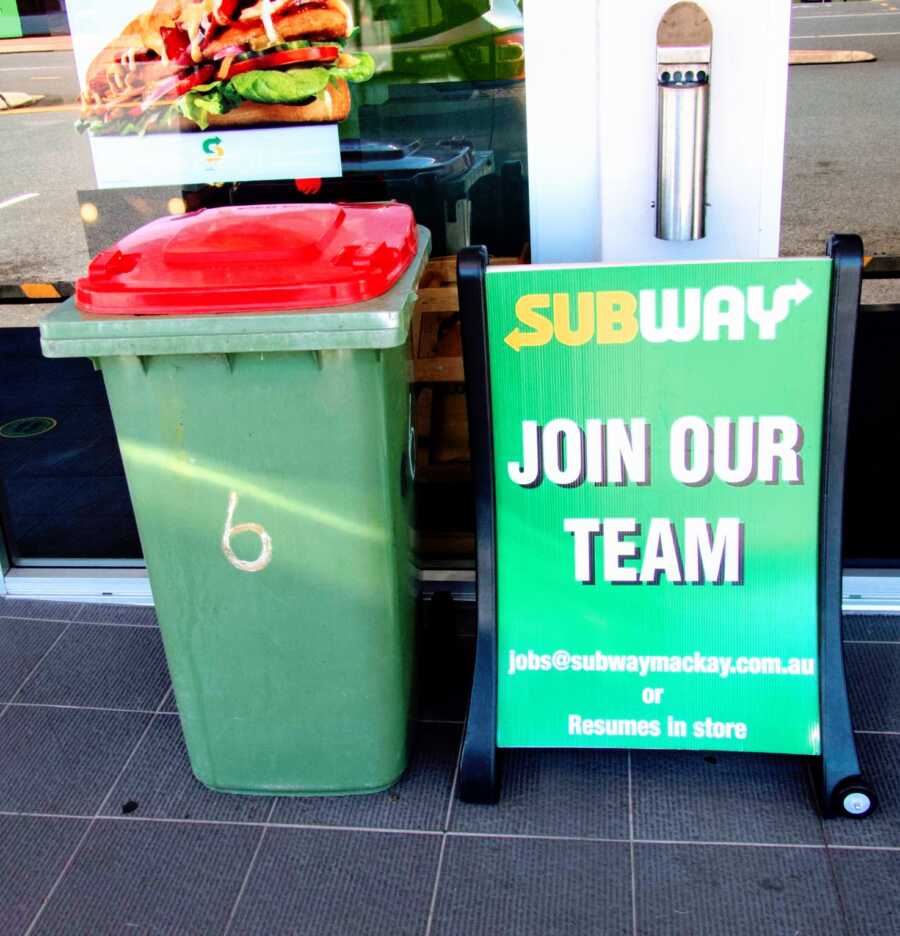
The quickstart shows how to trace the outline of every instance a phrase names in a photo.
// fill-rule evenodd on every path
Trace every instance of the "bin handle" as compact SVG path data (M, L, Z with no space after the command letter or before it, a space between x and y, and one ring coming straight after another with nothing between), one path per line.
M405 497L416 478L416 464L417 442L415 418L415 401L414 394L411 390L408 396L408 417L407 434L405 450L401 456L401 496Z

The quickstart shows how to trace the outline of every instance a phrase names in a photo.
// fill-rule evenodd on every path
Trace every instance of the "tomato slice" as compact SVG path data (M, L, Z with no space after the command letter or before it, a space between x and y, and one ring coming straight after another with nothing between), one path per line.
M159 31L162 39L167 58L171 61L175 61L190 47L190 40L188 34L183 28L161 27Z
M235 19L234 15L239 4L239 0L220 0L212 15L213 21L219 25L226 25Z
M340 48L336 46L320 46L274 52L252 57L232 64L225 78L255 70L283 68L293 65L306 64L332 64L340 54Z
M213 79L215 75L215 66L209 65L198 69L180 81L174 88L174 95L179 96L184 95L194 87L198 85L206 83Z

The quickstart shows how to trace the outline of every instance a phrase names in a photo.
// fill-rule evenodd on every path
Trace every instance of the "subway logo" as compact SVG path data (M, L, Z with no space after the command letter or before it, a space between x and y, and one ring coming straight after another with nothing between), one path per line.
M776 339L778 326L785 321L793 308L803 303L813 293L806 283L798 278L793 282L776 287L767 303L765 286L752 285L744 288L728 285L718 285L709 289L685 288L644 289L634 293L622 290L542 293L524 294L515 303L515 314L518 324L503 339L515 352L545 346L554 341L565 346L576 347L588 344L625 344L640 338L651 343L706 341L742 341L749 338L767 341Z

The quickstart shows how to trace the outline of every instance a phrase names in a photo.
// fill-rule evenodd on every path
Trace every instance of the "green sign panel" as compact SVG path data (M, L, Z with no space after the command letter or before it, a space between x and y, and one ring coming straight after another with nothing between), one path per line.
M0 39L22 37L22 32L21 23L19 18L16 0L0 0Z
M488 268L486 287L496 502L498 635L498 745L502 747L622 747L744 750L814 755L820 753L817 601L820 473L831 260L797 260L606 267Z

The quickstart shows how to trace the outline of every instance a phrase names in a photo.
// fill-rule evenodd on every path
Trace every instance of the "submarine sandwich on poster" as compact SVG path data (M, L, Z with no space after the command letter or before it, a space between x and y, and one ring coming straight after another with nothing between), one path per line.
M366 81L374 75L374 60L365 52L345 50L344 45L354 30L351 11L343 0L159 0L152 10L135 18L91 62L86 76L79 129L95 135L135 135L157 132L339 122L349 115L352 101L348 84Z

